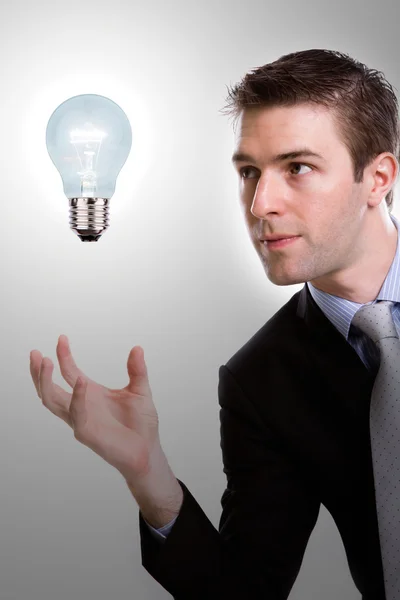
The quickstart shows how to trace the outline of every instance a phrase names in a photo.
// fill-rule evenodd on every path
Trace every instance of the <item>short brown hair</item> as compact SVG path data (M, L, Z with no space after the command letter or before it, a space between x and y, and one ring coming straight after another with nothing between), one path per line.
M353 162L355 183L360 183L363 179L364 169L382 152L390 152L399 160L399 140L400 136L398 106L398 102L392 86L385 78L382 72L369 68L346 54L335 51L320 49L310 49L285 55L273 62L257 68L246 74L241 82L228 89L227 105L219 112L234 117L235 123L243 109L258 106L291 106L301 103L310 103L321 104L334 111L340 135L349 152ZM393 200L393 188L386 196L386 203L391 213Z

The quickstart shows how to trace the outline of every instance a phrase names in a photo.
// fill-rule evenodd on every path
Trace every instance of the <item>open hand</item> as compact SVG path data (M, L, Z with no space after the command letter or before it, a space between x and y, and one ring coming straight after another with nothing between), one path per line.
M60 335L56 350L62 376L73 390L71 394L52 381L53 364L50 358L44 357L37 349L30 352L30 371L38 395L45 407L68 424L73 429L75 438L90 448L115 468L129 481L147 474L150 469L153 458L163 455L160 444L158 415L152 397L143 351L140 346L135 346L130 352L127 363L129 382L127 386L121 389L109 389L88 378L77 366L71 353L67 337Z

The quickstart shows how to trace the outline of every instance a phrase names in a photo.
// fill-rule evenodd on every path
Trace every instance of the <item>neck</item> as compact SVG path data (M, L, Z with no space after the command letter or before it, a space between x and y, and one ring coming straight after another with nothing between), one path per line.
M376 299L389 271L397 249L398 235L397 229L391 218L386 206L382 207L383 201L379 206L372 210L370 214L366 214L365 223L355 244L351 260L345 267L311 281L315 287L327 293L362 304L370 302Z

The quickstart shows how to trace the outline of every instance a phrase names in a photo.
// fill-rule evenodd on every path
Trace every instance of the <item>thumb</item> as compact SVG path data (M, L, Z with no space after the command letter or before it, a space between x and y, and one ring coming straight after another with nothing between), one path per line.
M129 378L129 383L126 389L130 392L135 394L149 396L151 393L148 377L147 367L144 358L144 353L143 348L139 346L135 346L130 352L128 358L127 367Z
M69 411L70 415L73 425L74 430L82 430L87 422L87 413L85 403L86 391L88 383L82 376L79 376L76 381L73 391L70 404Z

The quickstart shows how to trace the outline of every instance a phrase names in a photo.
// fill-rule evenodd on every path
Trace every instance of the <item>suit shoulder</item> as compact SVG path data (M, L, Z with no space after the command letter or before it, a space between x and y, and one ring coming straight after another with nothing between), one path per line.
M259 358L265 362L266 351L274 350L274 353L287 347L287 341L288 337L295 338L299 320L297 313L297 309L301 290L290 298L288 302L281 307L228 361L225 366L231 371L238 374L243 369L248 373L248 367L252 364L257 364Z

